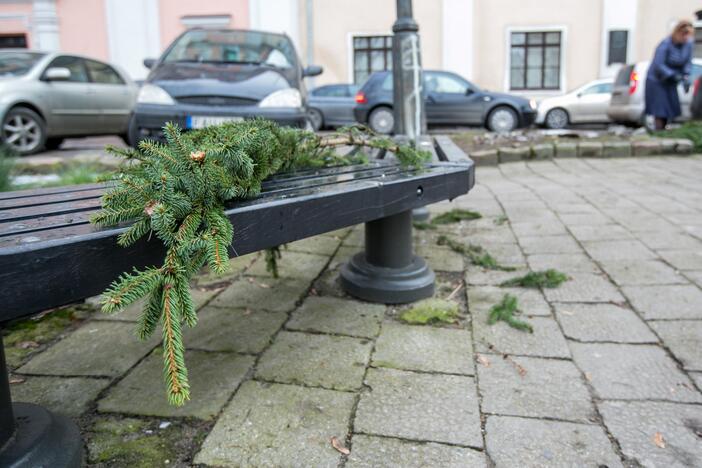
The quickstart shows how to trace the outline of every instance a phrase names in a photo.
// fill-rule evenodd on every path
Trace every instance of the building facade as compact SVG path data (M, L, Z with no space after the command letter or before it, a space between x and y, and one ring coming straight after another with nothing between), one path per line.
M158 56L175 37L189 27L233 27L286 32L296 44L303 61L324 66L325 72L313 83L362 82L371 72L391 68L391 29L395 16L395 0L168 0L0 0L0 47L22 47L78 53L113 62L123 67L137 80L148 73L142 64L144 58ZM650 59L657 44L680 18L692 19L702 5L695 0L414 0L414 15L420 27L423 63L425 68L455 71L485 88L539 97L563 93L593 79L614 75L622 63ZM702 44L696 49L702 57ZM702 43L702 22L699 38Z

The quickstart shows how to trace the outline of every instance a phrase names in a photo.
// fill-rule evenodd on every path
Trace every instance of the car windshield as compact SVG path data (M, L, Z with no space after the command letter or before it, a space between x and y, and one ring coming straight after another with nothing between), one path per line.
M296 66L297 62L293 45L287 37L281 35L251 31L192 30L186 33L178 39L162 60L167 63L178 62L195 62L233 64L245 64L264 65L281 68L291 68Z
M28 52L4 52L0 52L0 77L6 77L21 76L27 74L45 54Z

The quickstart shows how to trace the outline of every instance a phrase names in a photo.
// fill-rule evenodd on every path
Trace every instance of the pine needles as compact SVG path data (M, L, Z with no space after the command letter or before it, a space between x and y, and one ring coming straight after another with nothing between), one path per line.
M471 263L486 269L504 271L514 271L515 267L504 266L498 263L496 259L489 254L485 249L480 246L472 244L464 244L454 240L444 235L440 235L437 240L438 245L447 245L451 250L467 257Z
M527 273L523 276L510 279L501 283L500 286L505 287L517 286L527 288L556 288L562 283L568 280L568 275L553 269L549 269L547 270Z
M167 144L143 141L138 150L109 148L110 153L124 158L126 162L115 176L115 186L102 197L102 210L90 220L100 226L132 223L118 238L119 245L126 247L152 234L166 246L166 253L162 266L122 274L103 294L102 309L108 313L117 312L143 297L149 297L137 325L137 336L142 339L150 338L160 323L162 327L164 378L170 403L177 406L184 404L190 397L181 325L193 326L198 322L189 287L189 280L206 264L215 273L224 273L229 267L228 249L232 242L234 229L224 212L225 202L252 197L260 193L263 181L273 173L303 168L362 163L365 159L359 151L349 156L340 156L333 150L338 146L382 148L393 152L402 165L418 168L429 159L429 154L409 146L398 146L392 140L373 136L358 127L347 128L330 136L321 137L311 132L281 127L266 120L249 120L183 133L172 123L163 128ZM267 265L277 277L278 247L266 251Z
M518 307L517 298L514 296L506 293L503 297L501 302L493 306L490 310L488 318L488 324L492 325L500 321L504 321L510 326L516 329L533 333L533 327L527 322L518 319L513 315L518 312Z

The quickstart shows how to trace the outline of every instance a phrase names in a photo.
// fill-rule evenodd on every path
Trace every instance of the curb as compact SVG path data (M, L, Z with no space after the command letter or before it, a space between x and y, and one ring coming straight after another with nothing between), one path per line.
M468 155L474 162L476 166L494 166L500 163L512 162L526 160L546 160L556 158L600 158L631 157L665 155L675 155L684 156L692 153L694 146L690 139L668 139L654 138L643 140L602 142L592 141L574 142L560 141L553 143L542 143L471 151Z

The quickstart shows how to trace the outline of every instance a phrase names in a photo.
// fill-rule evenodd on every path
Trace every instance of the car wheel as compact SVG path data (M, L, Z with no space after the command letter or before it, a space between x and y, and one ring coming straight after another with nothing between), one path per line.
M57 137L50 137L52 138L47 138L46 142L44 146L46 150L57 150L63 142L65 138Z
M315 109L309 109L308 114L309 121L313 130L318 132L322 128L323 124L323 115L319 110Z
M545 118L545 126L550 129L562 129L566 127L569 122L569 118L568 114L565 110L560 108L556 108L549 111Z
M504 133L512 131L517 127L518 121L517 115L515 111L509 107L504 106L500 106L491 111L488 117L487 126L491 131L498 133Z
M25 107L17 107L10 110L6 115L2 123L2 141L13 150L21 155L29 155L41 151L44 147L46 140L46 125L43 120L37 113L30 109Z
M368 119L368 125L373 132L380 134L391 134L394 128L394 115L392 109L385 107L378 107L371 112Z
M133 148L138 148L139 143L141 140L138 129L136 123L136 119L134 115L131 116L128 127L126 143Z

